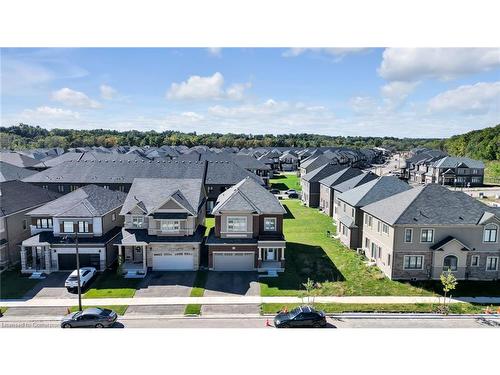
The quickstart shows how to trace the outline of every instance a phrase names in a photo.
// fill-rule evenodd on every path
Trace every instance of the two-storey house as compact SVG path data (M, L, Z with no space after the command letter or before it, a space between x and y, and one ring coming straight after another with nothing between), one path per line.
M354 249L360 248L362 243L363 225L363 215L361 210L364 206L412 188L407 183L395 177L389 176L383 176L352 189L338 195L336 202L337 206L334 211L335 219L337 223L337 229L340 240L347 246Z
M283 234L283 218L286 211L276 197L254 180L248 177L221 194L213 211L215 218L215 227L211 229L207 239L209 269L216 271L252 271L267 272L273 275L284 270L286 243Z
M77 240L80 257L80 267L91 266L101 271L112 265L117 259L116 249L113 245L113 240L119 235L123 221L118 215L127 194L117 191L113 191L94 185L87 185L31 211L27 213L29 220L32 237L23 241L21 249L21 264L23 273L48 273L56 271L67 271L76 269L76 242Z
M320 181L328 176L335 174L341 170L346 169L346 167L335 163L328 163L306 174L301 176L300 182L302 190L301 197L302 201L306 206L315 208L319 206L320 200Z
M121 237L115 243L119 250L120 262L127 277L144 276L149 269L156 271L181 270L198 270L200 261L200 247L204 236L206 194L202 179L148 178L136 178L132 185L120 213L124 218L124 226L121 233Z
M337 172L319 181L320 189L320 197L319 208L330 217L333 215L333 200L334 186L338 185L357 176L365 174L362 170L357 168L348 167Z
M364 220L363 247L367 256L374 261L383 272L391 279L414 280L439 279L442 273L449 270L459 279L484 280L500 279L500 209L488 206L462 192L451 191L445 187L435 184L429 184L396 194L363 207Z
M425 183L436 183L442 185L447 185L461 187L482 186L484 181L484 163L481 161L463 157L450 157L448 156L436 161L430 165L425 177Z

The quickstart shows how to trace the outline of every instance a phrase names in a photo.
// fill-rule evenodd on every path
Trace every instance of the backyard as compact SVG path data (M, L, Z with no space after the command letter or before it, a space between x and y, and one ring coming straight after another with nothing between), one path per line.
M397 295L401 296L430 295L441 293L440 284L436 281L415 283L393 281L389 279L376 267L367 267L361 257L338 241L327 236L327 230L335 234L335 229L330 218L315 209L302 206L298 200L288 200L283 203L288 212L284 221L284 231L287 242L287 248L285 252L286 264L285 271L276 278L261 279L261 296L299 296L304 293L303 283L309 278L319 284L319 295L351 296L355 295L376 296L384 296ZM453 296L466 295L500 295L500 282L467 282L463 281L458 283L458 288L452 292Z
M285 190L293 189L297 191L301 191L300 180L296 173L297 172L281 172L281 174L276 176L270 180L271 187L272 189Z

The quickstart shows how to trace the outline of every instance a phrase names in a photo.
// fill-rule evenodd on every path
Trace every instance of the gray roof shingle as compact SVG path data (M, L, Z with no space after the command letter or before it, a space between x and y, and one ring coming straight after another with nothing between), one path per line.
M455 157L447 156L434 162L433 165L434 167L445 168L456 168L458 165L463 164L470 168L479 169L484 169L484 164L481 160L476 160L464 157Z
M6 216L19 211L39 206L40 205L53 200L61 196L60 193L50 191L37 186L36 186L16 180L3 182L0 183L0 216Z
M0 162L0 182L15 180L21 180L38 172L23 168L4 162Z
M363 175L363 171L357 168L350 167L341 170L319 181L319 183L328 187L332 187L350 179L359 175Z

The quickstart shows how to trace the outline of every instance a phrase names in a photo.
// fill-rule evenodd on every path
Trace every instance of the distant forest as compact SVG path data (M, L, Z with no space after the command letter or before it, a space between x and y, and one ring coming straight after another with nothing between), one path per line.
M206 145L210 147L236 147L240 148L261 147L313 147L330 146L360 148L381 147L393 148L399 151L408 150L419 146L444 150L453 155L470 157L485 160L500 160L500 125L459 135L446 139L428 139L384 137L350 137L309 134L294 134L272 135L226 134L212 133L208 134L186 133L171 131L158 132L152 131L119 131L98 129L90 130L54 129L48 130L38 126L32 126L25 124L9 127L0 127L0 148L16 150L35 148L41 148L60 147L66 149L75 147L96 146L113 147L121 145L140 146L185 145L187 146Z

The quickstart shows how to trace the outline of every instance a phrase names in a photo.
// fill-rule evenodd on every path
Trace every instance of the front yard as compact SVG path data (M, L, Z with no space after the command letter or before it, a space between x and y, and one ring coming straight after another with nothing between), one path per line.
M281 172L281 174L270 179L271 188L276 189L282 190L286 190L293 189L297 191L301 191L300 180L296 173L297 172Z
M337 240L330 238L326 235L327 230L335 234L335 229L329 217L314 209L302 206L298 200L289 200L283 203L288 212L284 221L284 231L287 242L287 248L285 252L286 264L285 271L276 278L261 279L261 296L300 296L304 291L303 283L309 278L314 281L320 283L319 294L323 295L350 296L419 296L432 295L442 292L438 281L415 283L393 281L386 278L378 268L365 266L362 258L353 251L347 248ZM470 282L461 281L453 292L453 296L461 296L500 295L500 282Z
M89 290L84 294L83 298L130 298L134 296L138 286L142 279L126 279L111 271L106 271L97 276L97 279L93 281Z
M40 281L31 279L27 276L23 276L18 270L11 270L9 271L5 271L0 274L0 299L17 299L21 298L36 285Z

